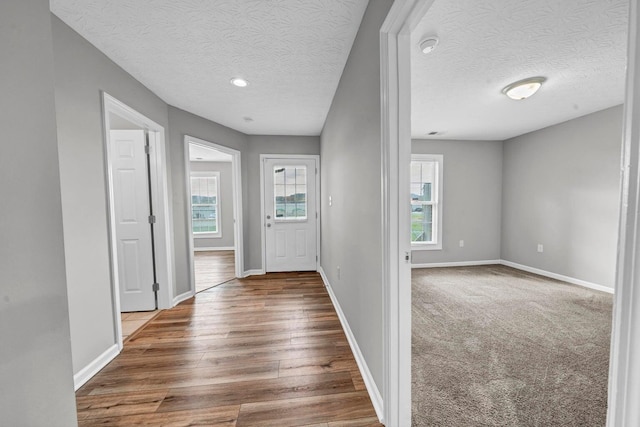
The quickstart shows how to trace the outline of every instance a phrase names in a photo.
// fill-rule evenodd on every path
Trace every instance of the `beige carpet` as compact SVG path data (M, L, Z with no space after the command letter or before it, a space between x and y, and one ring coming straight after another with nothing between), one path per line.
M478 267L446 268L413 270L412 366L413 370L413 426L604 426L606 417L607 385L612 303L612 295L556 281L502 266L482 266Z

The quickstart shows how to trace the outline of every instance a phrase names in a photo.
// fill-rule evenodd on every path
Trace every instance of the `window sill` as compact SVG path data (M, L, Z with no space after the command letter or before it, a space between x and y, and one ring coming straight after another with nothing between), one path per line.
M206 239L213 238L222 238L222 237L221 233L193 233L193 238L197 239L200 238L208 238Z
M440 244L412 244L411 246L411 250L413 251L434 250L442 250L442 245Z

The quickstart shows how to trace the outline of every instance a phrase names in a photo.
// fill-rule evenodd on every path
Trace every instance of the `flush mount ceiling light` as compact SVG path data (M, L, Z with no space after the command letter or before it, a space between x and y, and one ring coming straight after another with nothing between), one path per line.
M230 83L235 86L243 88L243 87L247 87L249 83L248 81L244 79L239 77L235 77L230 80Z
M437 36L428 36L422 40L419 44L420 50L425 54L427 54L431 52L435 49L439 42L439 40Z
M546 80L546 78L542 77L533 77L525 79L510 84L505 87L502 91L505 95L512 99L517 100L522 100L528 98L537 92Z

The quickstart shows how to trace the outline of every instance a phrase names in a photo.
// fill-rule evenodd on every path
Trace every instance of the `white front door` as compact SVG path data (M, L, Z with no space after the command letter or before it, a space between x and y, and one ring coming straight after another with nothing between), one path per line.
M153 254L151 225L149 220L150 214L149 182L145 149L145 130L110 130L112 180L116 230L117 260L121 312L154 310L156 307L155 297L153 288L154 280Z
M317 208L316 195L317 163L315 158L265 158L263 167L264 197L264 218L265 236L266 272L303 271L315 271L317 267Z

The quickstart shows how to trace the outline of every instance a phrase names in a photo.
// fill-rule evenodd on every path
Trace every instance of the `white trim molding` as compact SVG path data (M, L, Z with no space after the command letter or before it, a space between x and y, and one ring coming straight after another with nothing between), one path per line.
M410 191L409 165L411 157L411 103L410 34L435 0L395 0L380 30L380 84L381 106L381 180L382 202L381 208L382 254L381 272L383 293L382 297L384 314L383 371L384 424L388 427L402 427L411 425L411 323L410 206L407 202Z
M116 237L114 197L110 142L110 112L126 119L140 128L148 131L150 148L149 162L150 182L154 215L156 219L156 225L153 229L155 241L155 250L157 281L160 285L160 289L157 294L158 308L163 309L170 308L174 293L173 280L174 252L172 241L173 232L169 202L167 167L167 157L165 147L165 128L105 92L101 92L102 100L104 133L103 138L105 157L107 161L106 174L108 219L109 223L109 249L110 253L113 301L113 321L116 334L116 343L119 349L123 348L120 309L120 291Z
M478 266L485 265L502 265L546 277L591 289L612 294L614 293L614 288L563 275L532 267L501 259L495 260L468 261L458 262L427 263L423 264L412 264L412 269L430 268Z
M621 180L620 214L617 265L612 330L612 338L609 369L608 406L607 427L640 426L640 420L640 332L640 272L638 260L640 256L640 90L640 33L638 27L640 12L637 0L630 0L626 87L623 120L623 143L621 169L622 173Z
M498 265L502 263L503 260L497 259L495 260L486 260L472 261L450 262L433 263L413 264L411 266L412 269L429 268L452 267L480 266L483 265Z
M363 379L378 418L382 422L383 418L384 408L382 397L378 388L369 369L365 359L360 350L355 337L342 310L338 300L322 267L320 267L319 272L338 316Z
M189 274L190 272L189 282L190 290L195 293L195 282L194 251L203 250L235 250L235 277L244 277L243 207L242 202L242 175L241 170L242 160L240 151L211 142L187 135L184 135L184 148L185 186L186 198L185 202L187 211L188 248ZM231 249L223 249L195 248L194 239L200 238L193 235L192 224L191 185L190 186L191 174L191 165L189 151L189 145L194 145L223 152L232 156L232 181L234 229L233 231L235 247ZM203 235L202 238L216 238L216 236L210 236Z
M74 390L76 391L110 362L120 353L120 348L118 344L114 344L106 350L77 373L73 376L74 384Z
M228 247L194 247L194 252L207 251L228 251L235 250L235 246L230 246Z
M266 274L264 269L253 269L245 271L244 272L243 277L247 277L257 275L262 275Z
M614 293L614 288L609 287L571 277L524 265L505 260L499 260L500 264L520 270L536 274L550 278L577 285L587 288L612 294Z
M190 290L186 292L176 296L173 300L173 306L175 306L184 301L194 296L196 292L194 290Z

